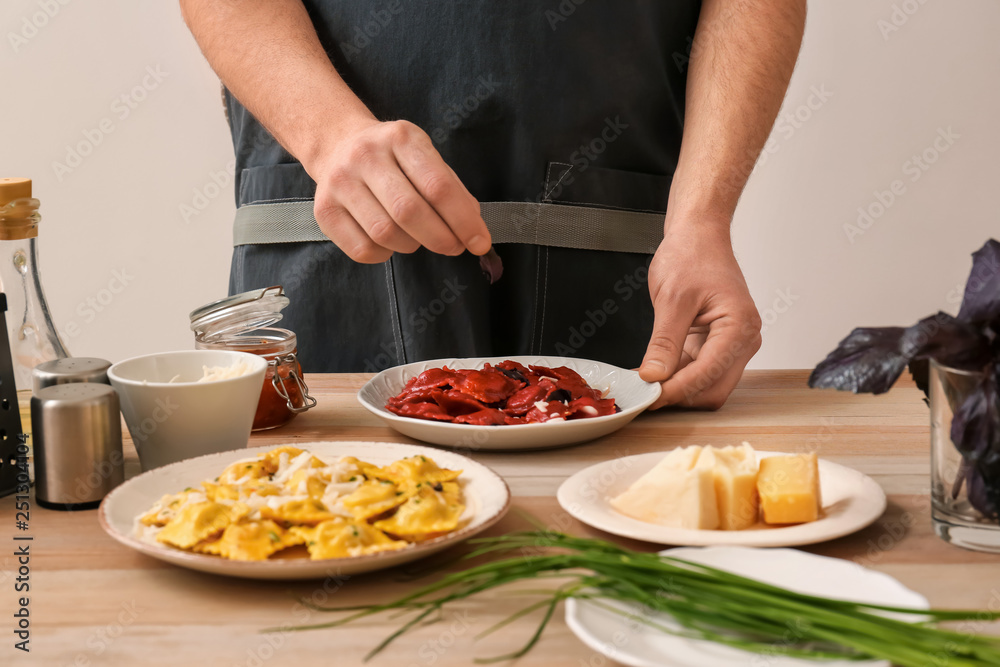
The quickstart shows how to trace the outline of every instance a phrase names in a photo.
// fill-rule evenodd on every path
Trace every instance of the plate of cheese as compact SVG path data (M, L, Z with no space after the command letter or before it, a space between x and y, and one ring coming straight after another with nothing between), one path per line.
M425 557L473 536L502 519L510 504L507 483L489 468L457 453L399 443L338 441L252 448L211 454L160 467L128 480L105 498L99 510L99 521L109 535L128 547L158 559L195 570L256 579L303 579L356 574L390 567Z
M560 486L557 496L560 505L577 520L611 534L658 544L690 546L731 545L762 547L782 547L816 543L848 535L870 525L882 515L887 505L885 493L875 481L858 471L817 457L815 453L791 454L754 450L748 443L720 448L693 446L614 459L587 468L570 477Z

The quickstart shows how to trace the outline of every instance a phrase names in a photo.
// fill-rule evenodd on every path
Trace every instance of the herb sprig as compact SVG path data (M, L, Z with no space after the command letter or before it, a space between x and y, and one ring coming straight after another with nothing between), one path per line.
M536 531L472 540L481 547L464 558L515 552L526 554L497 560L446 575L438 581L388 603L346 607L323 607L303 601L310 609L347 614L333 621L304 626L273 628L268 631L306 630L337 627L384 612L411 616L364 657L366 662L404 634L437 616L447 605L514 582L550 578L566 581L557 587L537 592L542 598L478 635L485 636L536 610L544 612L538 627L521 648L505 655L476 659L480 665L519 658L535 647L561 601L570 598L583 599L669 634L712 641L750 652L813 659L885 659L903 667L927 667L946 663L951 667L982 667L1000 665L1000 637L978 636L937 627L938 622L967 620L986 621L1000 619L1000 611L911 609L823 598L799 593L705 565L652 553L636 552L602 540L579 538L556 532ZM617 602L668 614L681 628L660 624L643 612L626 611ZM558 549L558 553L536 551Z

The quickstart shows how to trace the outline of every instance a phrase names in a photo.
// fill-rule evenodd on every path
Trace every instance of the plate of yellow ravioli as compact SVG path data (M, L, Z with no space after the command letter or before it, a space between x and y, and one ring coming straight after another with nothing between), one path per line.
M149 556L195 570L256 579L304 579L355 574L391 567L433 554L488 528L502 518L510 504L510 491L502 478L488 468L454 452L397 443L344 441L311 443L237 450L198 457L148 471L121 485L105 498L98 513L101 525L114 539Z

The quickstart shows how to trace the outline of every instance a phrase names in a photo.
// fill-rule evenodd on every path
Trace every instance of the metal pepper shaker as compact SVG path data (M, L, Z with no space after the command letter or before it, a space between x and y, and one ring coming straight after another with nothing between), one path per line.
M31 400L32 429L34 436L36 500L40 506L50 509L65 510L91 509L97 507L105 495L124 481L122 439L118 396L113 388L106 384L79 382L48 386L36 391Z
M90 382L104 384L110 384L107 373L111 363L104 359L89 357L65 357L40 363L34 369L32 375L33 391L37 392L46 387L54 385L78 382Z

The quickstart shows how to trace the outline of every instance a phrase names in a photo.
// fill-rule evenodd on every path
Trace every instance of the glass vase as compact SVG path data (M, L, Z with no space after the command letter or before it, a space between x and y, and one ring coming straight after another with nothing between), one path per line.
M986 517L969 501L967 475L969 465L952 440L951 431L953 414L982 379L981 373L950 368L932 361L930 365L928 394L931 416L931 480L932 522L935 533L945 541L972 550L1000 553L1000 522L994 517Z

